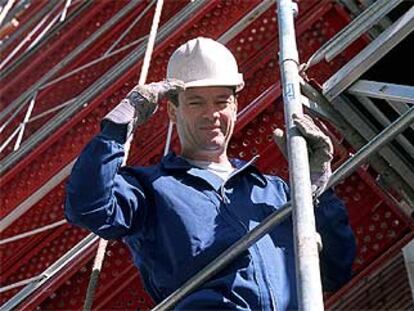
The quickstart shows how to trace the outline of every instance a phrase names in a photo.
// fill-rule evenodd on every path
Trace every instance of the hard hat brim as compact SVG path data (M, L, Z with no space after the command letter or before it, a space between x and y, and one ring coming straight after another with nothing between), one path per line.
M237 80L236 79L232 79L231 81L220 80L214 79L204 79L188 82L185 83L185 88L202 87L215 87L215 86L219 87L223 86L224 87L231 87L235 88L236 92L238 92L242 90L244 86L244 82L242 76L242 74L239 74L239 76Z

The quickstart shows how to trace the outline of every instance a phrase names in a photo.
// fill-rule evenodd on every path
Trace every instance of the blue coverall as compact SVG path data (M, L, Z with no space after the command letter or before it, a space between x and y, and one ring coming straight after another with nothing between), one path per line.
M139 269L147 290L158 303L250 230L256 226L267 216L289 200L289 188L279 177L263 175L250 163L232 159L232 165L238 168L225 183L211 171L192 166L182 158L171 153L162 159L160 164L148 167L121 167L123 158L126 127L108 122L104 122L102 131L85 148L75 164L67 185L67 196L65 206L65 214L69 222L85 227L106 239L122 238L131 250L135 264ZM194 292L182 300L176 308L180 310L276 310L280 311L297 309L295 282L295 264L293 251L292 222L288 219L252 246L235 261ZM320 205L316 210L317 229L322 238L321 267L324 290L335 290L350 278L352 264L355 254L355 241L343 203L329 189L320 199Z

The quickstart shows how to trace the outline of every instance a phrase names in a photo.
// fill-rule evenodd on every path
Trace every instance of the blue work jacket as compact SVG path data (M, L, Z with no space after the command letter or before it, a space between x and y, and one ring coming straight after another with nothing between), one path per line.
M135 264L139 269L147 290L156 302L161 301L259 223L267 216L289 200L289 189L285 182L278 177L261 174L252 163L239 160L231 160L236 170L225 183L212 172L191 165L182 158L171 153L162 159L158 165L147 167L121 167L124 155L125 127L108 122L103 126L103 130L86 146L74 166L68 182L65 214L69 222L85 227L106 239L122 238L131 250ZM297 309L295 282L295 266L292 230L292 222L289 218L252 246L230 265L214 276L200 288L186 297L175 307L179 310L276 310L280 311ZM315 210L317 227L323 242L323 249L320 255L324 290L335 290L350 278L352 261L355 255L355 241L343 203L329 190L321 197L319 207Z

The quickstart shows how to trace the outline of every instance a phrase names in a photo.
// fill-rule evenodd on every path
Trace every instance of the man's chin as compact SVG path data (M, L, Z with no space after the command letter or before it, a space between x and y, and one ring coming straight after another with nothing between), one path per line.
M203 150L213 152L224 151L226 148L224 139L223 139L220 137L216 137L212 139L205 139L203 143L200 146Z
M223 144L222 143L210 142L204 145L204 149L210 151L218 151L223 150L225 149Z
M204 146L204 149L207 151L218 151L223 149L222 146L218 145L207 145L209 146Z

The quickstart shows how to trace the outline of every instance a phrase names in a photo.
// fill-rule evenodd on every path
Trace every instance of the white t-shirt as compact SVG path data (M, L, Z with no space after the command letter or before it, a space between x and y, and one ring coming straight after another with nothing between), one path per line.
M193 165L203 169L205 169L215 174L220 177L223 181L227 180L229 176L235 169L231 164L220 164L213 162L207 161L191 160L183 157L186 161Z

